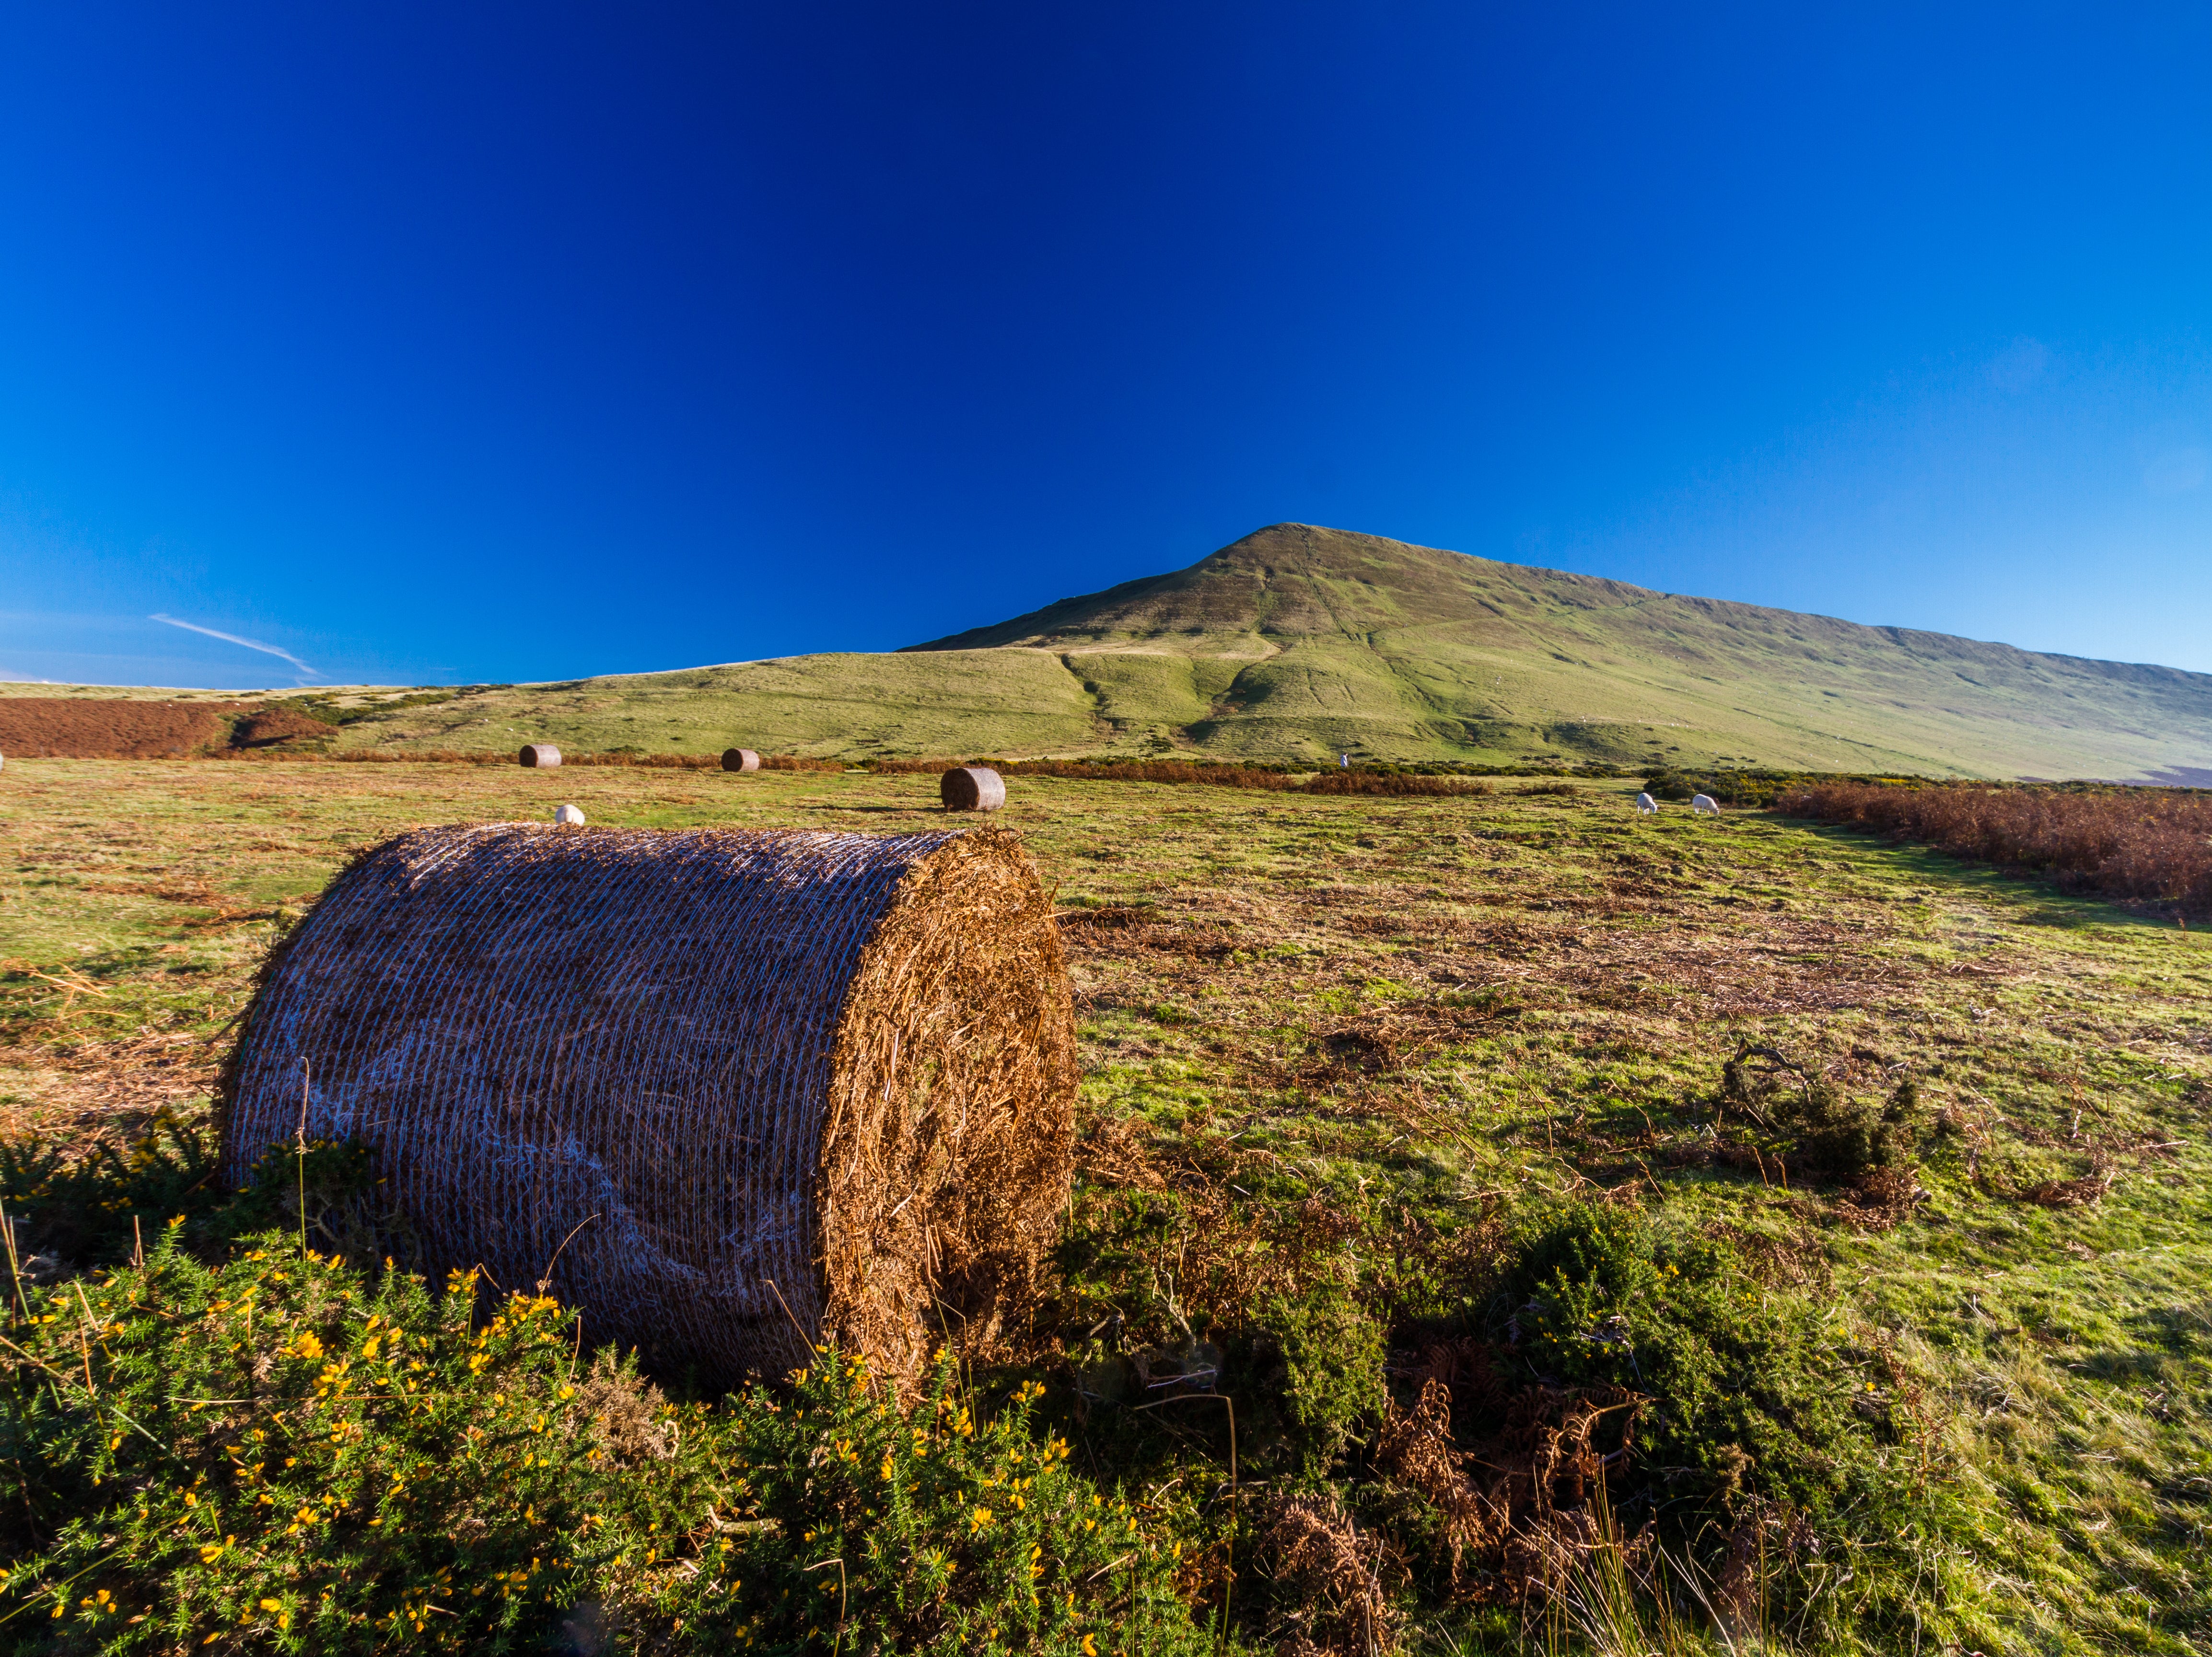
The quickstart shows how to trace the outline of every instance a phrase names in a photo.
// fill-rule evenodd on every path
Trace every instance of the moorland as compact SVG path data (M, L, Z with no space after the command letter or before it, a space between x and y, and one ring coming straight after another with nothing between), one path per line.
M2212 1256L2203 1126L2212 1100L2212 941L2153 909L2122 907L1850 828L1758 813L1638 819L1632 782L1506 779L1457 797L1352 796L1019 777L1006 812L1054 886L1076 983L1083 1073L1076 1190L1059 1250L1031 1304L907 1415L830 1355L799 1392L722 1400L576 1349L559 1307L423 1285L334 1242L375 1176L333 1148L278 1191L235 1200L198 1179L210 1086L258 960L353 850L416 824L544 816L574 799L599 823L921 827L939 821L926 774L9 759L0 800L0 1135L22 1244L49 1264L12 1290L5 1331L12 1465L0 1639L24 1649L630 1648L1431 1651L2191 1652L2212 1642L2203 1537L2212 1500Z

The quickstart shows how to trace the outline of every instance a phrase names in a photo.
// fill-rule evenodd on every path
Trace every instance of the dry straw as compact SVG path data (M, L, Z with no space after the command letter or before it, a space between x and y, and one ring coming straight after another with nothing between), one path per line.
M940 780L940 799L945 809L951 811L994 811L1003 807L1006 798L1005 783L997 771L985 766L961 766L946 771Z
M727 772L752 772L761 769L761 757L757 752L743 747L732 747L725 751L721 757L721 768Z
M779 1374L805 1359L805 1339L830 1338L910 1379L942 1330L988 1336L1009 1296L1023 1291L1068 1191L1076 1070L1069 982L1048 900L1015 835L994 829L875 838L849 833L493 825L421 830L374 849L343 874L269 963L225 1081L224 1173L234 1181L299 1131L304 1095L308 1136L372 1143L392 1202L435 1267L477 1266L510 1289L540 1282L585 1311L591 1334L634 1343L662 1364L696 1363L713 1374Z
M519 754L519 763L522 767L540 768L557 767L562 764L561 751L555 745L538 743L522 746Z

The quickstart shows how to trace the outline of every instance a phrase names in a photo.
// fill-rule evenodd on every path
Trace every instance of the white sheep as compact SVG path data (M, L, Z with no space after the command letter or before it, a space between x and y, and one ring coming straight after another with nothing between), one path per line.
M1656 802L1648 792L1639 792L1636 801L1635 808L1639 814L1656 814L1658 808Z
M565 803L557 807L553 819L557 825L583 825L586 821L586 816L580 807L572 803Z
M1719 815L1721 808L1717 801L1709 795L1700 793L1694 795L1691 803L1693 813L1697 815Z

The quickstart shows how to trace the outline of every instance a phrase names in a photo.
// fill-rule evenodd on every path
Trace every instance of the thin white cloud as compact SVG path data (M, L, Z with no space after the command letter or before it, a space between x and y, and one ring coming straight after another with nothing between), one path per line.
M322 677L318 672L289 652L272 645L221 631L157 612L148 618L276 656L289 663L302 674L310 677Z

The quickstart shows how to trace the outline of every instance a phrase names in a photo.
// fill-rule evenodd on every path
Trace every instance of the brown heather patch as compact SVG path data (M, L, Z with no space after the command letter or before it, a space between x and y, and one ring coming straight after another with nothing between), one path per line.
M1911 788L1834 782L1794 791L1778 799L1777 810L1915 840L1976 860L2054 874L2064 888L2114 898L2178 904L2192 913L2212 913L2212 792L2149 789L2075 789L1955 784Z
M1264 1518L1260 1546L1267 1568L1291 1605L1277 1633L1283 1657L1364 1657L1393 1649L1401 1615L1392 1602L1392 1590L1404 1581L1404 1567L1381 1537L1360 1529L1333 1495L1300 1493L1276 1497Z
M181 756L228 741L233 717L252 705L243 702L180 702L25 697L0 698L0 754L11 760L46 756L137 758Z
M1569 1590L1592 1551L1613 1544L1604 1508L1607 1468L1621 1466L1635 1453L1637 1425L1649 1401L1619 1389L1530 1386L1501 1395L1489 1351L1472 1343L1424 1354L1419 1396L1411 1410L1394 1410L1375 1445L1377 1468L1421 1495L1441 1518L1440 1538L1454 1594L1471 1599L1549 1600ZM1451 1386L1443 1373L1467 1377L1476 1406L1469 1414L1498 1423L1496 1429L1466 1447L1454 1434ZM1648 1536L1628 1544L1630 1557L1640 1561L1650 1546Z

